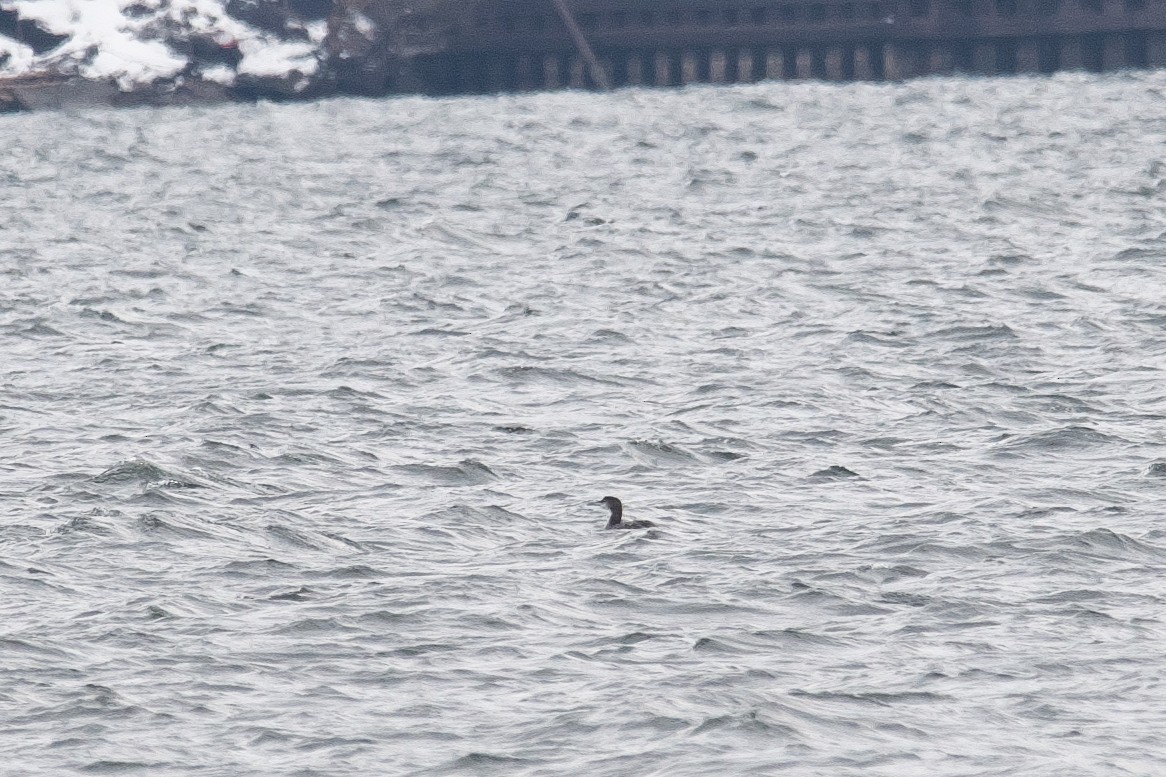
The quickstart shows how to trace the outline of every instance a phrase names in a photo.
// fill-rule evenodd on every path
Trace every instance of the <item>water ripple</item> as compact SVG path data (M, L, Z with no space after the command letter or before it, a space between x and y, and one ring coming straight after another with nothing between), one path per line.
M510 775L749 774L1151 774L1160 761L1163 618L1166 316L1161 73L847 84L788 83L596 95L575 93L7 116L0 165L0 473L3 700L13 711L0 749L27 776L74 773ZM605 533L607 493L659 528Z

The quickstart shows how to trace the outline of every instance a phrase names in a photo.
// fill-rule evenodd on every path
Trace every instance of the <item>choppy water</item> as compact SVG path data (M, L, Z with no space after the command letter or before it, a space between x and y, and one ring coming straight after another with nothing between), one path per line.
M217 775L1157 775L1164 769L1166 669L1166 74L632 92L13 116L0 121L0 594L0 771L12 774L119 773ZM599 498L612 493L662 529L605 533Z

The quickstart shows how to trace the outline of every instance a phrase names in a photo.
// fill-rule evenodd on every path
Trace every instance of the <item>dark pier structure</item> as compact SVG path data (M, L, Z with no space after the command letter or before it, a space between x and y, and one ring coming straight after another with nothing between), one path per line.
M431 46L411 60L409 87L433 93L465 93L639 85L651 86L751 82L767 79L894 80L923 75L962 72L988 75L1082 70L1095 71L1166 66L1166 0L481 0L459 3L456 10L442 17L440 3L406 19L418 32L440 31L441 46ZM374 10L377 0L365 1L364 8Z

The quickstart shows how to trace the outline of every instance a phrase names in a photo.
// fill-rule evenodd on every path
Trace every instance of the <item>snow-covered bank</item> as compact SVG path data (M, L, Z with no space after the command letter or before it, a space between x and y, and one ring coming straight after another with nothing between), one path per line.
M262 92L265 88L290 96L310 90L320 73L328 3L312 0L291 3L267 0L0 0L0 83L24 83L34 76L112 85L121 93L182 87L197 84Z

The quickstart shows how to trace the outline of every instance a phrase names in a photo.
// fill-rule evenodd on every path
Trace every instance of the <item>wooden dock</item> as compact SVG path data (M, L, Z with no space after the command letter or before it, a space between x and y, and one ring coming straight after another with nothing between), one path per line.
M560 0L483 0L465 7L442 52L418 57L414 69L425 92L466 93L597 87L605 81L615 87L635 85L668 87L697 83L741 83L767 79L890 80L959 72L989 75L1083 70L1096 71L1166 66L1166 0L726 0L563 0L603 71L597 75L556 7Z

